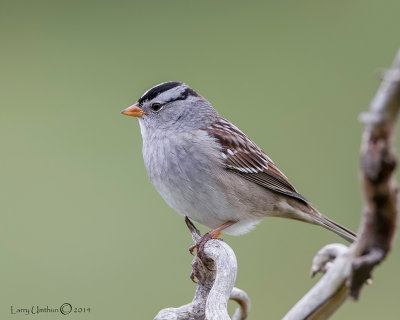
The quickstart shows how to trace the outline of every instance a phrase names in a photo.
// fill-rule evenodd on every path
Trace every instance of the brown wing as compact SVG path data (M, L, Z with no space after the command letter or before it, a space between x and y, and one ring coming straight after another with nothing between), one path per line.
M303 196L299 194L283 173L276 167L271 159L253 142L242 132L236 127L228 121L221 118L207 129L207 132L216 139L221 146L221 154L227 169L240 176L259 185L279 193L298 199L305 203L309 203Z

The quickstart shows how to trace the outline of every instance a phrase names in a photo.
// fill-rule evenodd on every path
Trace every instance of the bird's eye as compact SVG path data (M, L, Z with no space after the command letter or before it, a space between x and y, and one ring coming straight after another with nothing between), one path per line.
M153 111L157 112L158 111L162 108L163 105L160 103L152 103L150 107Z

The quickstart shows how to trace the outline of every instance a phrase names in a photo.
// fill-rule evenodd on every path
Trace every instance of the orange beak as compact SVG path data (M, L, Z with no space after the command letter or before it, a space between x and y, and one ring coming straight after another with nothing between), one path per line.
M121 115L122 114L129 116L136 117L141 117L146 114L141 108L139 104L137 103L121 111Z

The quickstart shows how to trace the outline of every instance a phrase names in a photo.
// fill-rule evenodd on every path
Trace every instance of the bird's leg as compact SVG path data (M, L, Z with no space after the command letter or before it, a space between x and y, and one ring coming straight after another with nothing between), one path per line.
M195 259L192 264L193 269L190 276L191 280L196 283L195 278L199 279L200 283L204 273L201 268L204 268L210 270L207 265L208 265L206 258L203 253L204 247L207 241L211 239L223 240L218 238L221 234L222 231L235 223L234 221L229 221L225 223L219 227L210 231L202 236L201 236L200 232L194 225L186 215L185 220L188 227L192 234L192 237L196 244L189 249L190 253L193 254L194 249L197 248L197 256L199 260Z
M221 240L223 239L219 239L219 237L224 229L225 229L231 226L237 222L235 221L228 221L216 228L211 230L203 235L197 242L195 245L189 248L190 253L193 254L194 249L197 248L197 253L198 255L202 253L205 245L208 240L215 239Z

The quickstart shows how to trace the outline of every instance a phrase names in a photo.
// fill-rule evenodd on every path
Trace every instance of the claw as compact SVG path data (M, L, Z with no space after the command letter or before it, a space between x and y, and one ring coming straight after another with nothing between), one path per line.
M189 248L189 250L190 254L194 255L193 251L195 251L193 250L197 248L197 244L194 245Z
M195 273L193 269L190 275L190 279L191 279L193 283L197 284L197 281L195 279L196 275L195 277Z
M199 256L203 254L205 245L209 240L214 239L222 241L224 240L217 237L221 234L215 235L211 232L207 232L209 233L206 233L199 239L197 243L189 248L189 252L193 255L194 255L193 252L196 248L197 252L197 256Z

